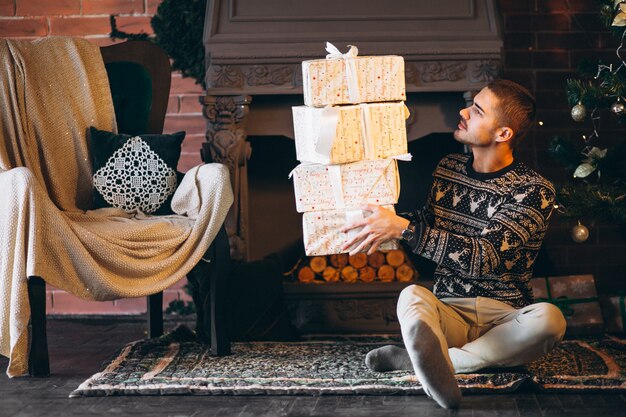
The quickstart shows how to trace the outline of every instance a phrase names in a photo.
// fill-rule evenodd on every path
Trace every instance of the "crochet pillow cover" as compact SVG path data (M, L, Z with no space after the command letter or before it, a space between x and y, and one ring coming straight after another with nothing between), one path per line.
M180 156L182 142L185 136L185 131L171 134L144 134L135 136L104 131L91 127L90 132L91 151L93 167L94 203L93 208L116 207L128 212L139 210L145 213L158 215L171 214L171 199L179 182L176 169Z

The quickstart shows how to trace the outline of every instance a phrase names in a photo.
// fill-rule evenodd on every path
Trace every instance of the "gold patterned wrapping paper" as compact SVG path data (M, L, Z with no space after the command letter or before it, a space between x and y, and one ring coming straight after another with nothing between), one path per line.
M355 229L347 234L340 231L347 223L367 216L372 213L362 210L324 210L326 211L307 212L303 214L303 234L306 256L329 255L347 252L341 248L361 229ZM380 250L390 250L399 248L398 242L394 240L386 242L378 248ZM385 205L384 208L395 211L393 205Z
M294 131L297 159L302 162L309 162L327 164L339 164L371 159L382 159L408 152L405 120L409 115L408 110L403 102L391 102L341 106L323 109L305 106L294 106L292 109L294 121Z
M404 59L400 56L386 55L388 56L366 56L343 59L322 59L303 61L302 65L303 73L303 88L305 105L317 107L340 104L352 104L370 102L380 102L406 100L405 88ZM351 64L348 60L353 60L356 72L358 97L350 97L346 67Z
M310 211L331 210L345 208L358 208L361 204L368 203L378 205L393 204L397 203L400 187L397 163L395 159L386 159L382 160L363 161L347 164L338 165L302 164L295 168L293 172L294 187L297 211L301 213Z

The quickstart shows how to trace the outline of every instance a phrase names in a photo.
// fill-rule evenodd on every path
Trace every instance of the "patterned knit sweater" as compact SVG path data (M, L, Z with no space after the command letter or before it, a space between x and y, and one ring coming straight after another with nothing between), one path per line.
M472 155L454 154L443 158L438 165L433 175L433 185L425 207L409 216L417 219L415 238L408 244L414 252L437 263L435 274L434 293L438 298L453 297L489 297L520 308L533 302L532 292L529 286L533 266L547 228L555 199L555 191L551 183L522 163L516 162L495 173L478 173L472 170Z

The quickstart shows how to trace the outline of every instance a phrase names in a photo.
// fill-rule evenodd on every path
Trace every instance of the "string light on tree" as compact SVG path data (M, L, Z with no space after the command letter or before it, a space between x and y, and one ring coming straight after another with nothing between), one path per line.
M607 153L607 149L601 149L597 147L591 147L587 150L581 153L586 157L582 162L576 169L573 174L573 178L585 178L597 170L600 163L602 159L606 157ZM597 173L600 175L600 172Z

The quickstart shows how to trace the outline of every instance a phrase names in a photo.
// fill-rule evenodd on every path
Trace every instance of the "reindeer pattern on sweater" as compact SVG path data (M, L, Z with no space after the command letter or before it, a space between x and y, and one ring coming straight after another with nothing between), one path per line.
M533 266L546 232L555 201L555 190L550 182L521 162L517 162L495 173L489 174L475 173L471 167L471 155L453 154L441 159L433 175L433 185L425 207L408 216L418 218L415 238L409 243L415 253L436 262L434 293L439 298L484 296L502 301L515 307L520 308L533 302L532 292L529 286Z

